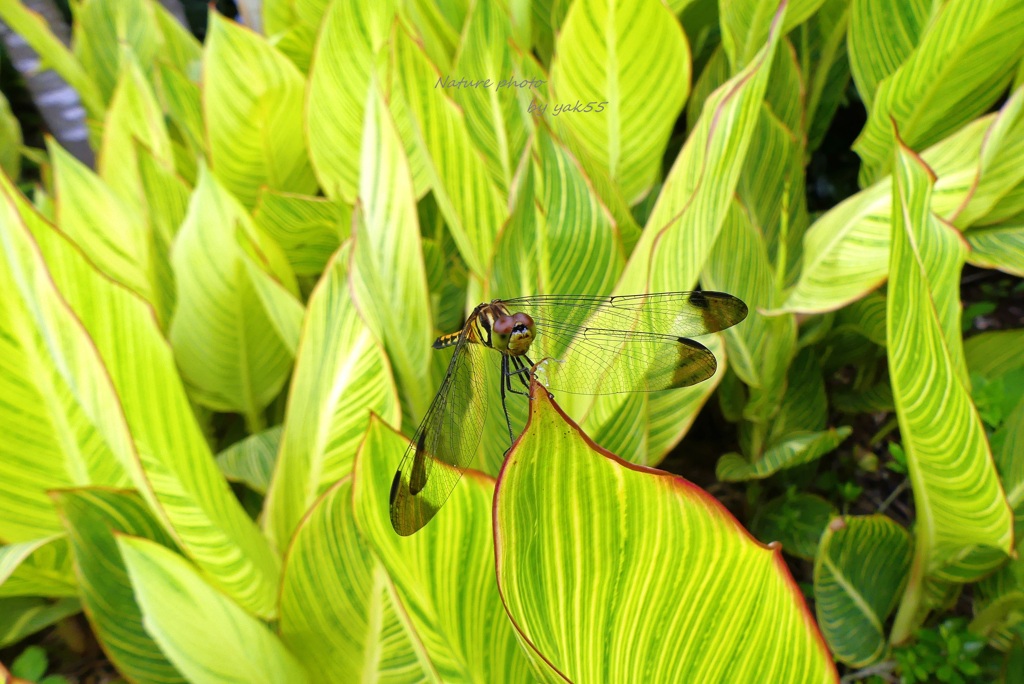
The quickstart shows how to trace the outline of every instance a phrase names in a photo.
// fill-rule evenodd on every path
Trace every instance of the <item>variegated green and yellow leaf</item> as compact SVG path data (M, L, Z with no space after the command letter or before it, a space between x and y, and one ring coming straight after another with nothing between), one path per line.
M675 121L689 92L691 65L686 37L672 13L661 3L638 0L579 0L571 4L559 34L551 70L552 99L547 113L575 138L587 155L606 171L631 205L644 197L660 174L662 154ZM559 115L558 107L567 108Z
M1012 515L999 482L981 421L970 399L959 328L959 276L966 250L960 235L931 216L930 201L934 177L923 161L903 146L897 148L887 321L889 372L919 520L915 550L915 570L894 627L893 641L901 641L914 629L924 579L967 581L985 574L1005 559L1012 547Z
M453 73L467 76L467 80L489 81L487 86L453 89L452 97L463 109L468 130L477 148L482 155L493 180L502 193L508 194L514 174L528 145L534 122L528 109L535 96L535 87L518 87L507 82L513 80L519 83L526 80L526 75L517 72L513 50L517 47L528 47L528 43L520 46L511 45L515 28L503 2L477 2L470 12Z
M88 336L55 287L23 221L44 222L6 178L0 174L0 288L6 295L0 299L0 419L4 427L4 438L0 440L0 498L6 502L0 510L0 538L9 543L35 540L62 531L46 490L85 484L123 485L128 483L127 469L131 459L131 438L119 409L116 393Z
M387 358L369 328L360 317L349 292L348 279L348 250L346 246L336 255L310 297L288 401L281 443L266 503L264 522L268 536L282 550L304 514L328 487L351 472L353 461L372 412L394 425L401 421L400 405Z
M185 551L220 588L254 613L270 617L275 607L278 560L234 496L216 466L181 383L172 354L147 303L98 272L80 251L21 198L14 203L35 239L61 296L90 337L80 348L98 351L106 372L100 377L112 383L117 395L102 407L107 421L124 417L128 426L105 435L114 457L102 460L108 469L116 463L127 471L133 483ZM82 376L81 396L103 398L104 389L88 376ZM65 345L75 343L66 319L59 331L55 330L46 337ZM80 361L68 355L68 365L73 371ZM33 287L46 293L45 281ZM123 485L123 477L106 485ZM75 486L88 481L52 486ZM94 479L93 484L105 484L104 480Z
M610 292L624 265L623 248L613 219L588 182L588 178L572 154L543 126L535 131L531 155L517 177L516 201L512 218L501 236L495 255L492 290L503 298L549 293L570 293L588 295L602 295Z
M48 149L53 163L56 195L56 222L64 232L104 274L128 288L155 306L159 312L163 298L158 296L154 264L154 244L138 204L128 204L92 171L52 140Z
M68 597L78 596L78 589L72 570L68 539L62 535L53 535L35 540L0 546L0 598L23 596Z
M794 432L787 435L779 442L770 445L757 461L751 462L739 454L733 452L722 455L716 466L716 476L720 481L732 482L766 478L781 470L810 462L837 448L852 432L851 427L843 427L814 432Z
M439 208L466 264L477 276L484 277L489 273L496 238L508 215L504 197L491 180L484 161L475 147L466 125L464 114L442 89L434 87L442 75L423 50L404 30L398 29L394 34L396 76L401 82L411 115L411 135L415 144L426 152L426 174Z
M1019 221L1024 212L1024 182L1021 182L1004 194L983 219L979 221L979 225L993 225L1009 221ZM1015 93L1020 92L1023 88L1018 88Z
M342 241L348 238L351 230L352 206L320 197L306 196L265 190L261 193L253 215L257 226L280 246L293 270L297 276L315 276L324 272L327 263Z
M23 143L22 130L19 122L11 110L9 102L6 96L0 92L0 170L10 178L19 178L21 168L21 148Z
M614 219L624 248L628 255L639 239L641 229L637 219L621 188L598 159L593 158L586 151L580 141L568 131L564 130L564 125L556 119L556 128L560 129L560 134L551 136L557 140L569 151L590 185L592 190L606 207ZM531 78L542 79L545 75L529 55L523 55L519 63L521 69L531 74ZM537 107L546 103L550 108L551 96L546 93L546 85L536 89ZM513 194L521 191L517 182L513 189ZM541 112L534 110L532 116L540 116ZM650 203L650 193L645 203Z
M302 72L307 72L314 54L318 27L320 27L325 13L331 3L330 0L272 0L258 4L263 25L262 32L272 44L290 59Z
M772 56L779 37L778 23L770 41L750 65L709 97L696 129L690 136L667 178L658 201L615 289L619 293L680 291L692 288L703 268L729 209L748 147L760 114ZM604 428L597 418L608 419L617 416L630 394L602 395L592 405L589 398L574 400L568 412L578 420L590 434L600 435ZM661 455L644 455L629 450L628 455L643 462L656 462ZM639 425L617 422L617 430L639 430ZM714 388L706 383L693 391L710 392ZM690 404L695 411L702 404ZM688 422L685 417L676 415L684 423Z
M350 474L326 492L306 516L294 535L285 558L280 605L280 633L283 641L308 668L313 682L384 681L441 681L414 632L387 572L356 527L352 504L352 478Z
M851 73L851 63L848 57L847 36L851 13L851 0L826 0L819 9L800 29L806 39L797 37L794 41L800 54L800 59L805 71L803 75L807 83L806 110L807 149L811 151L817 150L822 141L840 104L844 99Z
M755 541L715 499L679 477L632 465L598 447L534 384L529 425L506 460L495 495L494 516L497 575L503 601L523 646L533 653L534 676L544 681L747 681L836 682L836 672L803 600L778 552ZM700 648L698 635L716 648Z
M203 108L212 167L228 189L247 207L255 205L260 187L266 186L274 190L311 194L318 186L307 156L302 127L304 79L296 67L259 36L212 11L203 67Z
M165 169L173 169L174 159L171 143L160 106L137 61L129 54L122 63L122 74L110 104L104 124L102 144L97 159L99 175L131 211L132 216L146 215L149 231L141 230L150 266L154 304L162 322L168 320L174 305L175 289L169 261L170 242L184 214L183 192L187 199L187 188Z
M770 261L764 234L757 228L767 223L753 224L751 212L737 201L733 201L705 265L702 284L710 289L728 292L745 302L750 312L743 323L724 332L732 368L748 386L780 393L785 386L786 371L795 352L796 338L796 323L793 315L765 316L760 311L774 309L781 299L774 269ZM736 268L737 262L745 266L741 269Z
M812 225L804 239L804 260L799 280L784 304L783 310L811 313L835 310L859 298L885 281L888 274L890 238L889 229L892 210L892 179L886 178L832 208ZM1005 198L1020 182L1024 168L1014 162L1024 150L1024 89L1019 89L998 113L980 118L924 152L922 158L938 177L932 197L932 211L948 220L954 220L974 202L988 203L988 198ZM1001 169L1000 174L986 173L986 169Z
M775 15L780 5L779 0L735 0L720 5L720 20L722 28L722 45L729 58L734 73L746 66L754 57L759 48L769 37ZM785 19L781 33L786 34L804 22L816 12L824 0L788 0Z
M40 68L50 67L62 77L76 92L88 114L95 118L102 118L106 99L103 93L85 65L81 63L61 39L52 32L46 19L21 2L7 0L0 3L0 17L7 26L27 42L38 55L45 56L45 61L41 62Z
M198 39L192 33L187 23L183 25L167 8L159 3L151 3L158 28L162 38L159 48L159 61L170 63L176 68L198 82L201 69L202 51L202 46Z
M850 71L857 89L866 107L873 108L877 89L880 83L897 71L917 46L926 24L929 19L933 5L926 0L909 0L897 3L875 2L871 0L848 0L850 8L848 39Z
M657 203L617 285L616 291L624 293L689 290L697 280L728 211L761 110L764 94L784 12L780 10L768 42L746 68L716 90L706 101L702 114L667 177Z
M136 143L145 146L156 159L165 164L173 164L171 144L160 106L137 60L129 53L124 59L118 84L111 99L104 123L102 144L96 159L100 178L127 204L141 210L139 206L142 187L136 157Z
M183 142L183 146L177 146L175 150L177 167L180 173L187 178L194 179L196 175L185 172L196 167L195 157L207 157L208 147L203 119L202 98L198 83L188 78L184 73L170 65L160 62L157 66L157 91L163 108L169 121L178 132L178 136Z
M785 553L807 560L814 560L818 551L819 540L831 519L839 514L832 502L813 494L787 492L787 494L768 501L761 505L751 521L751 532L764 543L780 542Z
M766 100L748 151L737 189L740 201L749 213L751 222L762 233L769 260L773 267L773 289L779 290L795 281L801 258L801 239L809 224L806 200L800 189L806 185L804 161L806 155L802 100L804 88L792 45L787 40L782 43L776 54L772 68L772 77L765 95Z
M216 455L217 463L222 473L230 480L243 483L254 491L265 495L270 483L283 431L282 426L276 426L249 436L233 444Z
M404 403L405 413L417 424L434 398L429 355L434 336L428 289L411 175L395 125L379 91L373 86L367 105L359 183L360 211L354 222L350 283L354 301L364 321L387 350Z
M82 609L77 598L64 598L53 602L39 597L15 597L0 599L0 646L5 648L21 641L26 637L77 613Z
M168 319L174 309L177 291L170 256L173 240L186 216L192 187L175 172L173 161L165 162L154 157L148 148L136 143L135 155L138 165L142 197L153 247L153 264L156 289L163 300Z
M1013 92L1001 108L1000 115L994 120L981 149L974 177L969 179L976 183L962 204L949 216L958 228L965 229L979 223L992 224L1003 220L1002 214L1016 202L1021 202L1024 185L1024 169L1016 162L1024 153L1024 87Z
M902 137L911 148L921 149L936 143L987 110L1005 91L1024 52L1017 28L1024 20L1024 0L995 0L981 4L971 0L951 0L937 7L935 15L927 20L916 46L893 73L879 82L865 127L853 146L862 159L860 177L862 185L869 185L890 169L893 146L892 120L899 126Z
M375 77L381 52L391 35L394 25L396 6L392 0L382 2L362 3L345 1L330 3L320 26L308 82L305 118L309 132L310 158L321 186L328 197L351 204L355 201L358 190L366 108L372 82L382 80L382 74Z
M75 570L85 611L98 640L120 673L134 681L159 683L185 682L183 678L166 658L143 626L143 618L115 539L115 534L128 534L153 540L174 550L175 544L140 496L134 492L95 488L55 491L54 501L66 527L75 559Z
M178 671L191 683L252 683L305 682L309 679L302 666L268 627L210 585L184 558L156 542L137 537L118 535L116 539L141 611L146 630Z
M884 657L888 649L885 622L899 600L910 569L912 553L912 540L907 531L889 518L881 515L858 517L848 516L835 520L822 536L814 567L814 595L818 622L831 650L837 659L853 667L863 667Z
M435 329L442 332L455 331L463 325L466 312L466 284L467 276L465 266L457 256L457 252L452 245L447 252L443 244L451 242L450 235L444 234L442 238L436 239L424 237L422 241L424 261L428 279L434 324Z
M727 55L719 43L710 54L694 85L687 103L687 130L693 131L702 113L706 102L713 92L727 82L732 74Z
M449 72L454 59L460 39L460 33L465 24L469 4L457 1L413 0L401 3L400 14L405 24L411 27L418 43L422 44L426 55L442 72Z
M159 52L162 35L155 16L154 4L146 0L92 0L76 6L73 43L75 55L101 93L104 101L110 102L116 88L124 59L129 54L134 54L142 65L149 65Z
M245 210L220 184L211 172L203 169L186 218L176 238L171 256L177 284L177 305L169 335L181 373L197 402L216 410L241 412L254 430L262 427L260 413L281 390L290 372L302 314L294 278L278 246L261 234Z
M413 628L413 640L421 642L431 664L443 680L522 681L529 679L529 667L514 635L514 629L504 613L494 579L491 515L493 480L473 470L467 472L433 521L416 534L405 538L394 533L388 514L388 492L408 440L374 419L356 460L353 489L356 525L387 572Z
M967 231L965 235L970 246L971 250L967 257L968 262L978 267L995 269L1024 278L1024 216L1017 219L994 225L981 227Z

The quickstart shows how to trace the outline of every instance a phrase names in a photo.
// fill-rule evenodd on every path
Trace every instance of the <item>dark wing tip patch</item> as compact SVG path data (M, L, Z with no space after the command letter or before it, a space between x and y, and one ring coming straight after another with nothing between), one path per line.
M400 470L396 472L391 486L389 500L390 498L389 515L392 526L396 533L402 536L407 536L413 532L403 519L402 511L402 507L396 504L399 498L399 494L401 487L402 474Z
M737 318L734 324L736 324L744 320L747 316L749 312L748 306L741 299L733 297L735 298L738 304L737 313Z
M710 305L708 299L703 292L695 291L689 296L689 303L696 307L703 309L707 309Z
M679 353L679 363L673 372L672 381L672 387L686 387L700 383L714 376L717 369L717 361L713 353L703 345L687 338L679 337L678 341L681 346Z
M397 469L390 489L389 502L393 512L401 480L401 471Z

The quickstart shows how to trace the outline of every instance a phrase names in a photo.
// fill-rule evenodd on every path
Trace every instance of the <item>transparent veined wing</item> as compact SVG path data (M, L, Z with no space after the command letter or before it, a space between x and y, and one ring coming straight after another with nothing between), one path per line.
M392 484L390 496L390 516L395 532L404 536L414 533L430 521L447 499L476 454L483 431L488 402L484 362L498 363L495 352L481 345L468 342L464 332L455 348L448 370L440 388L404 455Z
M743 320L747 314L747 306L733 295L715 292L690 291L684 292L602 297L550 295L503 300L510 311L527 313L533 318L535 338L528 353L533 362L549 359L538 367L537 378L552 390L581 394L605 394L638 391L652 391L690 386L712 377L718 367L714 356L704 345L686 338L723 330Z

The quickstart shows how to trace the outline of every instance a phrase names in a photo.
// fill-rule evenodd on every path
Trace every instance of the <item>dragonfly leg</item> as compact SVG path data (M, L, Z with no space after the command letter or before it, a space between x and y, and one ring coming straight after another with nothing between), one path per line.
M521 373L520 378L527 390L529 390L529 382L526 376L529 375L529 372L535 365L529 357L524 355L520 362L521 367L520 369Z
M511 357L511 363L516 369L507 372L506 379L509 384L508 388L510 392L521 395L528 396L529 383L525 376L528 375L529 367L525 366L521 357ZM527 390L527 392L520 391L512 387L511 382L512 375L518 376L523 385Z
M527 355L523 355L523 359L525 359L525 364L522 360L520 361L521 367L517 372L522 373L526 373L536 365ZM529 383L522 374L520 377L527 388L529 388ZM554 399L554 395L548 390L548 399Z
M506 404L506 384L511 391L511 377L509 371L508 356L502 353L502 358L501 371L502 375L501 382L501 394L502 408L509 433L510 438L510 442L514 442L514 437Z

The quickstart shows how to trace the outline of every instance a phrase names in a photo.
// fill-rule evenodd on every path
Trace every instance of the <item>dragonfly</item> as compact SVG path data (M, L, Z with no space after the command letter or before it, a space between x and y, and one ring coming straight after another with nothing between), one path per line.
M499 362L501 373L501 399L510 441L515 441L506 403L508 394L528 394L531 375L549 390L575 394L609 394L638 391L646 392L691 386L713 377L718 366L713 352L690 337L724 330L744 320L749 309L738 297L708 290L616 296L541 295L491 301L476 306L460 330L439 336L432 346L436 349L455 347L443 381L405 453L392 482L390 494L390 519L397 534L409 536L427 524L443 505L474 458L484 430L488 396L485 364Z

